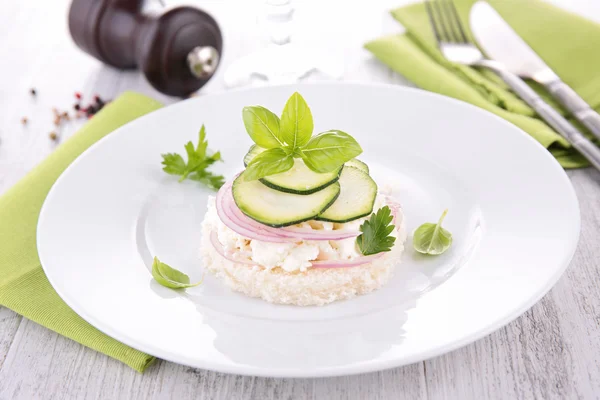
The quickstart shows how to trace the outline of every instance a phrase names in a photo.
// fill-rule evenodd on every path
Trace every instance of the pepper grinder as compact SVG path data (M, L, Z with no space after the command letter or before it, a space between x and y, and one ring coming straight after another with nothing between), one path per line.
M222 33L216 21L207 13L194 7L175 7L157 16L146 15L141 12L143 0L73 0L68 17L70 33L77 46L92 56L107 64L120 69L130 69L139 68L152 86L162 93L173 96L186 97L201 88L214 74L218 66L222 49Z

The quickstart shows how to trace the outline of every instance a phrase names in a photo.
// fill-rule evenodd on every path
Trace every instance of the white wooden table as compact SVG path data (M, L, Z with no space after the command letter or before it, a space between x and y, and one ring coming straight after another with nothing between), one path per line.
M0 307L0 399L72 398L275 399L309 398L338 399L369 399L600 398L600 173L589 169L569 172L581 205L582 221L581 240L572 264L557 285L537 305L506 327L475 343L441 357L400 368L358 376L317 379L273 379L235 376L194 369L160 360L142 375L114 360L79 345ZM66 25L67 1L4 1L0 10L0 186L0 193L6 191L57 146L47 137L53 128L51 107L67 109L73 105L73 93L80 90L87 98L97 93L104 98L113 98L126 89L145 93L167 103L176 101L154 91L138 72L122 72L106 67L79 51L71 42ZM343 57L346 68L344 80L407 83L371 58L362 48L364 41L382 34L401 30L384 11L407 1L403 0L355 1L297 1L298 41L319 47L328 46L333 57ZM223 90L223 67L264 44L256 35L255 15L262 0L244 1L203 0L196 3L216 16L224 32L225 52L220 72L201 92L207 94ZM600 3L595 0L552 0L560 5L600 21ZM71 123L59 132L61 140L68 138L81 123ZM39 92L35 99L28 94L32 86ZM24 127L19 120L28 116L29 123Z

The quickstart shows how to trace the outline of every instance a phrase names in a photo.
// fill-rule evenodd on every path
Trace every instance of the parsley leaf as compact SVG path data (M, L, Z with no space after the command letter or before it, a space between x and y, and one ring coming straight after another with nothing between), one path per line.
M357 237L356 241L360 250L363 255L370 255L390 251L395 242L396 238L390 235L395 227L392 223L393 218L391 214L391 210L388 206L384 206L375 213L371 214L370 219L365 221L360 227L362 234Z
M199 139L196 148L191 141L184 145L188 159L187 164L181 155L174 153L170 153L162 154L163 159L162 163L164 171L169 174L181 176L180 182L187 178L201 182L213 189L218 189L224 184L224 177L220 175L216 175L206 170L217 161L222 161L220 151L213 154L208 154L208 143L206 139L205 128L203 124L199 133Z

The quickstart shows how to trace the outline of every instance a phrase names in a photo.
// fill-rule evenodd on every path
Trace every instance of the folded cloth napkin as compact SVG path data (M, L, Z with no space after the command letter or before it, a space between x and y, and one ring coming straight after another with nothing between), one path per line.
M383 62L421 88L465 101L494 113L520 127L547 148L565 168L576 168L588 165L587 161L578 153L557 133L536 116L534 111L509 90L501 80L489 71L453 64L447 61L439 51L423 3L417 3L391 11L393 17L405 27L406 33L382 37L368 43L364 46ZM546 62L556 73L596 110L600 110L600 26L586 19L559 9L539 0L488 0L491 4L513 28ZM464 26L469 30L468 17L470 9L475 0L454 0ZM562 113L566 114L537 83L531 82L531 86ZM581 125L569 118L576 125L585 132Z
M120 96L102 109L75 135L59 147L45 160L0 198L0 305L11 309L27 318L77 342L121 361L141 372L153 361L153 357L131 348L102 333L85 321L66 305L50 285L41 267L36 248L36 230L39 213L48 192L61 173L85 150L97 141L120 126L140 116L160 108L161 104L154 100L136 93L127 92Z

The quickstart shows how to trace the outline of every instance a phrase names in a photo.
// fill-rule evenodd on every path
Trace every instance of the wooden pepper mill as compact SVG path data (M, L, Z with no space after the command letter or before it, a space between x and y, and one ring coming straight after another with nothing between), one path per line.
M151 85L159 91L168 95L185 97L201 88L213 75L217 68L222 50L222 36L218 25L214 19L204 11L191 7L179 7L171 9L159 16L143 15L141 11L142 0L73 0L69 13L69 30L76 44L84 51L103 62L120 69L140 68Z

